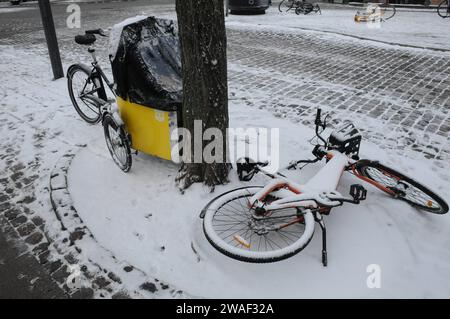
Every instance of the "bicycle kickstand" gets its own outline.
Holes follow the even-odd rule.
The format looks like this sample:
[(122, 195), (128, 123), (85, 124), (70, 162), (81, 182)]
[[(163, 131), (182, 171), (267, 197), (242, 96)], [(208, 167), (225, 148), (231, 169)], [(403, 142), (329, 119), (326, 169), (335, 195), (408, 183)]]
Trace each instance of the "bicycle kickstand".
[(327, 259), (326, 240), (326, 229), (325, 224), (323, 218), (323, 216), (317, 213), (313, 215), (315, 220), (320, 226), (322, 231), (322, 263), (324, 267), (327, 267)]

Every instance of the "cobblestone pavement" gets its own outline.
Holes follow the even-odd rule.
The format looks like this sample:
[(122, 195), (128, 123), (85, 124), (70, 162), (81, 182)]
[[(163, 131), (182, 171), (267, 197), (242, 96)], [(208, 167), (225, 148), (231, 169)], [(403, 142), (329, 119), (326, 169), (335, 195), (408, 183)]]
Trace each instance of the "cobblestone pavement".
[[(319, 106), (335, 118), (347, 118), (355, 121), (368, 139), (384, 147), (403, 152), (408, 151), (408, 156), (425, 156), (439, 162), (447, 161), (450, 151), (449, 139), (450, 125), (449, 111), (450, 101), (450, 57), (444, 53), (382, 45), (314, 32), (272, 30), (262, 28), (241, 28), (229, 27), (228, 34), (229, 81), (231, 100), (239, 99), (292, 121), (310, 124)], [(0, 15), (0, 55), (2, 62), (3, 79), (0, 85), (0, 133), (5, 136), (0, 143), (1, 174), (0, 185), (0, 224), (9, 226), (8, 236), (26, 246), (21, 254), (35, 255), (43, 269), (62, 287), (68, 275), (67, 268), (80, 254), (67, 240), (70, 234), (58, 233), (52, 225), (45, 225), (42, 216), (51, 214), (48, 183), (53, 166), (65, 152), (80, 143), (86, 143), (97, 130), (78, 123), (65, 92), (65, 83), (58, 82), (56, 91), (51, 83), (42, 83), (39, 91), (34, 92), (29, 89), (38, 86), (43, 77), (51, 79), (44, 39), (37, 11), (30, 10)], [(83, 28), (108, 27), (120, 20), (143, 12), (173, 14), (172, 6), (148, 7), (144, 1), (127, 2), (127, 9), (121, 9), (121, 3), (83, 4)], [(65, 68), (72, 63), (80, 61), (89, 62), (85, 48), (74, 45), (72, 38), (81, 31), (65, 29), (65, 6), (55, 5), (54, 14)], [(95, 266), (86, 271), (98, 296), (125, 296), (111, 271)], [(3, 50), (13, 47), (20, 50), (20, 60), (4, 59)], [(106, 40), (99, 39), (98, 55), (107, 67)], [(88, 290), (73, 297), (91, 297), (94, 291)], [(24, 55), (29, 57), (33, 67), (28, 66)], [(74, 292), (66, 289), (64, 295), (69, 296)], [(19, 75), (22, 81), (15, 81)]]
[(312, 120), (317, 106), (331, 113), (333, 118), (354, 120), (365, 133), (366, 137), (379, 144), (402, 151), (408, 149), (423, 153), (428, 158), (448, 159), (450, 148), (448, 141), (450, 130), (450, 55), (431, 51), (407, 49), (361, 42), (343, 38), (339, 39), (315, 33), (279, 33), (271, 31), (261, 31), (257, 32), (239, 29), (232, 29), (228, 31), (229, 43), (229, 56), (232, 70), (230, 78), (231, 87), (241, 99), (252, 95), (258, 97), (249, 99), (251, 103), (274, 112), (278, 116), (301, 122), (308, 123)]

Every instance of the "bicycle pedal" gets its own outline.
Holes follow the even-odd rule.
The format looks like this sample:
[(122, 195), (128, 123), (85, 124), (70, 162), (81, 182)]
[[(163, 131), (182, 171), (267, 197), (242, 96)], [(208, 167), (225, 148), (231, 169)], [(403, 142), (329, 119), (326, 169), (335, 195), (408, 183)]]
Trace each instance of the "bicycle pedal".
[(358, 184), (354, 184), (350, 186), (350, 196), (356, 201), (366, 200), (367, 191), (362, 185)]

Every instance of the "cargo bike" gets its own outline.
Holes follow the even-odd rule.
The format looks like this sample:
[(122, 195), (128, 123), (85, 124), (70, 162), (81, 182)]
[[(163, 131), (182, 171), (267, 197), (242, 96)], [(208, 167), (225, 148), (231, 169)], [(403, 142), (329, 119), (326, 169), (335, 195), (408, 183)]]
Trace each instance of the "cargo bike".
[(102, 123), (107, 146), (114, 161), (123, 172), (128, 172), (132, 164), (132, 152), (141, 152), (171, 161), (172, 144), (178, 141), (171, 139), (172, 131), (181, 125), (182, 87), (181, 65), (179, 40), (173, 21), (148, 17), (118, 24), (110, 31), (110, 51), (109, 56), (114, 82), (109, 81), (98, 61), (95, 54), (94, 44), (97, 36), (108, 36), (102, 29), (87, 30), (84, 35), (76, 35), (75, 43), (87, 46), (92, 58), (91, 66), (79, 63), (70, 66), (67, 72), (69, 94), (74, 107), (83, 120), (91, 124)]

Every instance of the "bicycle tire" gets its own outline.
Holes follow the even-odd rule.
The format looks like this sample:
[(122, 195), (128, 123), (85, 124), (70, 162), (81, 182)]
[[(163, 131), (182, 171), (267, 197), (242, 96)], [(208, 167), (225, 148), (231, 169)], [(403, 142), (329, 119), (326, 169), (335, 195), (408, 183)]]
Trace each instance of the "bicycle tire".
[[(218, 234), (213, 225), (213, 218), (220, 209), (226, 205), (241, 198), (253, 196), (262, 187), (251, 187), (241, 188), (222, 194), (207, 205), (203, 221), (203, 231), (208, 242), (217, 250), (228, 257), (241, 261), (255, 263), (269, 263), (279, 261), (290, 257), (296, 254), (305, 248), (308, 244), (313, 236), (314, 230), (314, 218), (311, 212), (304, 213), (304, 223), (299, 223), (299, 225), (292, 223), (302, 229), (304, 224), (304, 232), (291, 245), (282, 248), (264, 252), (247, 249), (239, 248), (239, 243), (236, 245), (226, 243)], [(239, 225), (241, 220), (236, 220), (234, 224)], [(260, 249), (261, 238), (257, 249)], [(250, 234), (250, 244), (252, 235)], [(277, 234), (281, 237), (283, 235)], [(267, 241), (267, 237), (264, 239)]]
[(448, 4), (447, 0), (443, 0), (439, 5), (437, 9), (437, 12), (440, 17), (444, 18), (448, 18), (450, 17), (450, 13)]
[(80, 116), (83, 120), (90, 124), (95, 124), (99, 122), (101, 118), (101, 113), (99, 105), (94, 105), (92, 100), (88, 100), (84, 101), (84, 100), (78, 97), (82, 103), (84, 103), (83, 108), (87, 108), (86, 107), (92, 111), (92, 116), (83, 111), (76, 98), (74, 92), (74, 83), (73, 79), (76, 74), (82, 73), (86, 77), (86, 81), (88, 81), (90, 77), (90, 72), (80, 65), (74, 65), (69, 68), (67, 75), (69, 96), (75, 109)]
[(385, 20), (388, 20), (395, 16), (396, 12), (396, 10), (395, 6), (389, 5), (380, 5), (379, 7), (382, 14), (382, 18)]
[[(283, 0), (279, 3), (278, 8), (279, 12), (283, 12), (283, 10), (281, 8), (283, 4), (284, 3), (285, 3), (285, 7), (287, 7), (286, 11), (284, 12), (287, 12), (293, 8), (295, 3), (295, 1), (291, 0)], [(284, 2), (288, 1), (287, 2), (287, 3)]]
[[(365, 160), (362, 160), (356, 163), (355, 168), (356, 172), (370, 183), (387, 193), (396, 198), (404, 201), (422, 210), (436, 214), (444, 214), (448, 212), (448, 205), (443, 199), (428, 188), (411, 178), (401, 173), (378, 162)], [(413, 195), (420, 196), (420, 199), (412, 198)], [(403, 190), (398, 190), (399, 184)], [(414, 192), (416, 194), (410, 194)]]
[(300, 15), (300, 13), (304, 13), (305, 15), (303, 7), (300, 6), (295, 9), (295, 13), (296, 15)]
[[(103, 123), (104, 133), (107, 146), (113, 160), (118, 167), (124, 172), (128, 172), (131, 168), (132, 164), (131, 149), (129, 140), (124, 130), (123, 126), (117, 124), (111, 114), (107, 114), (104, 116)], [(115, 132), (116, 136), (111, 136), (112, 131), (109, 129), (111, 129)], [(117, 147), (121, 147), (120, 151)]]

